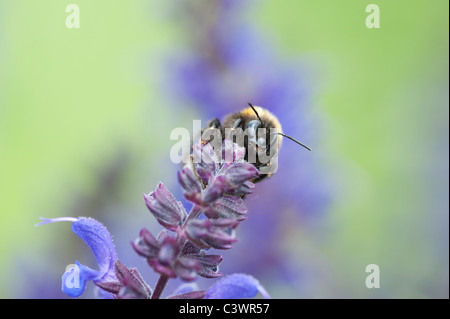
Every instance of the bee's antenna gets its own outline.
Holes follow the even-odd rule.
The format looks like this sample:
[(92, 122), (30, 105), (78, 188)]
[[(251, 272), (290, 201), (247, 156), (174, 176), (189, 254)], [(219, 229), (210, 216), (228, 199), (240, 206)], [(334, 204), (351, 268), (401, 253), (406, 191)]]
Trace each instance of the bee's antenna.
[(248, 104), (252, 109), (255, 113), (261, 123), (261, 125), (263, 125), (263, 121), (261, 119), (258, 113), (252, 104), (253, 103), (248, 103)]
[(307, 146), (293, 138), (285, 134), (277, 132), (271, 134), (277, 134), (285, 137), (293, 141), (302, 146), (310, 151), (312, 150), (311, 148)]

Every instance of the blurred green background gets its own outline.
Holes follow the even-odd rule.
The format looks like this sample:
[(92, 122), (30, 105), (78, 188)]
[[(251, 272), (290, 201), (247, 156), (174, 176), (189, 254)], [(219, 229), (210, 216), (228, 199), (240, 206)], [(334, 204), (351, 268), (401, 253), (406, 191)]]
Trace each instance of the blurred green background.
[[(448, 298), (449, 157), (448, 52), (448, 1), (375, 1), (380, 8), (381, 29), (368, 29), (365, 25), (367, 1), (316, 1), (251, 1), (252, 8), (245, 18), (263, 32), (284, 56), (307, 60), (313, 85), (311, 106), (320, 116), (321, 141), (312, 147), (318, 156), (323, 173), (331, 182), (334, 199), (323, 216), (301, 232), (289, 228), (282, 248), (299, 260), (323, 261), (327, 276), (309, 275), (305, 295), (295, 295), (292, 287), (263, 282), (274, 297), (291, 298)], [(169, 132), (176, 126), (190, 126), (190, 119), (202, 117), (198, 111), (181, 105), (175, 110), (170, 104), (171, 89), (161, 90), (158, 84), (164, 73), (161, 61), (168, 53), (176, 51), (189, 30), (180, 27), (172, 15), (179, 2), (175, 1), (0, 0), (0, 298), (21, 298), (55, 296), (47, 291), (59, 290), (59, 281), (65, 266), (78, 256), (66, 243), (78, 240), (65, 224), (35, 228), (39, 216), (96, 215), (96, 207), (104, 207), (113, 198), (107, 221), (126, 224), (135, 215), (146, 216), (141, 193), (151, 191), (159, 180), (174, 182), (175, 174), (167, 165), (170, 147)], [(373, 263), (381, 267), (381, 288), (368, 290), (364, 285), (366, 265)], [(81, 29), (66, 29), (66, 6), (71, 2), (80, 6)], [(45, 291), (34, 286), (34, 277), (44, 269), (50, 269), (49, 284)], [(138, 229), (131, 229), (128, 237), (113, 237), (125, 246), (137, 236)], [(121, 174), (111, 177), (106, 172), (115, 172), (121, 166)], [(102, 192), (102, 185), (110, 185), (108, 191)]]

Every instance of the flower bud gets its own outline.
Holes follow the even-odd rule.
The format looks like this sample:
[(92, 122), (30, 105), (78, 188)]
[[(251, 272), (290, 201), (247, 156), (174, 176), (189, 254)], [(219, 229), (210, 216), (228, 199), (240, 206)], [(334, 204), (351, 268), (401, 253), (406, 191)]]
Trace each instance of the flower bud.
[(190, 240), (200, 248), (207, 248), (212, 247), (218, 249), (228, 249), (232, 247), (231, 244), (235, 242), (234, 230), (240, 222), (234, 219), (204, 219), (202, 220), (194, 220), (189, 222), (186, 228), (186, 233)]
[(146, 205), (150, 211), (161, 225), (170, 230), (175, 231), (183, 222), (187, 216), (187, 214), (184, 208), (180, 202), (177, 202), (173, 196), (164, 185), (160, 182), (157, 187), (156, 190), (148, 195), (144, 194), (145, 201)]

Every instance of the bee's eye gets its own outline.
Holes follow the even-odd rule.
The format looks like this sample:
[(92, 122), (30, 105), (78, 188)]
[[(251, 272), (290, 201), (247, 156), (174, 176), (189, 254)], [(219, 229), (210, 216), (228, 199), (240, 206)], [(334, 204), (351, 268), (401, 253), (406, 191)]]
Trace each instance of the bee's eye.
[(257, 146), (259, 141), (257, 138), (258, 129), (260, 125), (260, 122), (257, 120), (253, 120), (249, 122), (247, 126), (248, 138), (249, 143), (253, 144), (253, 145)]
[(271, 147), (275, 147), (277, 142), (278, 136), (277, 134), (272, 134), (270, 137), (270, 141), (268, 145), (267, 146), (267, 155), (269, 155)]
[(267, 143), (265, 134), (262, 136), (258, 136), (258, 133), (262, 133), (257, 130), (262, 126), (260, 121), (258, 120), (252, 120), (247, 124), (248, 130), (249, 142), (250, 142), (255, 145), (260, 149), (265, 149)]
[(261, 123), (257, 120), (253, 120), (249, 122), (247, 126), (248, 127), (248, 131), (249, 137), (254, 139), (256, 140), (257, 131)]
[(278, 135), (276, 134), (271, 134), (269, 147), (271, 144), (271, 146), (275, 146), (277, 142), (278, 138)]
[(266, 146), (266, 139), (264, 137), (260, 137), (257, 141), (257, 143), (258, 147), (265, 148)]

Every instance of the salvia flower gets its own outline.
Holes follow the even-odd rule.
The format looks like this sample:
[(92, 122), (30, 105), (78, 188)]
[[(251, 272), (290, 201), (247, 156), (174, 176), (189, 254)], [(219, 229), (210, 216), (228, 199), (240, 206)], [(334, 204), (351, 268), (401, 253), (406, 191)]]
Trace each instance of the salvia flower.
[(183, 284), (182, 284), (177, 288), (175, 290), (168, 298), (169, 299), (203, 299), (207, 291), (203, 290), (199, 290), (198, 284), (194, 283), (185, 283)]
[[(244, 160), (245, 148), (240, 147), (226, 138), (221, 145), (221, 149), (214, 148), (210, 143), (206, 143), (201, 139), (193, 148), (193, 163), (182, 168), (178, 173), (178, 181), (183, 190), (185, 198), (194, 205), (188, 215), (183, 207), (166, 188), (163, 184), (159, 183), (156, 189), (145, 197), (146, 206), (161, 225), (166, 228), (156, 238), (147, 229), (142, 229), (139, 236), (132, 244), (135, 251), (146, 259), (149, 265), (162, 276), (169, 278), (174, 278), (178, 277), (186, 281), (193, 281), (196, 275), (208, 278), (220, 277), (222, 274), (218, 272), (218, 267), (223, 259), (220, 255), (209, 254), (206, 250), (210, 248), (221, 249), (230, 249), (236, 241), (235, 230), (239, 223), (246, 219), (244, 216), (247, 212), (242, 197), (250, 192), (254, 185), (251, 181), (259, 176), (259, 171), (252, 165)], [(206, 218), (198, 219), (203, 214)]]
[(236, 242), (234, 234), (234, 229), (239, 225), (239, 221), (235, 219), (222, 219), (213, 219), (191, 220), (186, 226), (186, 234), (190, 241), (199, 247), (204, 248), (229, 249), (232, 243)]
[(139, 273), (135, 268), (127, 268), (120, 260), (116, 260), (115, 265), (115, 271), (118, 281), (104, 281), (96, 283), (97, 286), (110, 293), (117, 299), (148, 299), (151, 297), (152, 291), (150, 287), (146, 284), (142, 277)]
[(151, 294), (151, 289), (143, 280), (141, 276), (136, 269), (129, 269), (118, 260), (117, 254), (110, 234), (106, 227), (94, 219), (82, 217), (78, 218), (67, 217), (45, 219), (41, 218), (43, 221), (35, 226), (56, 222), (65, 221), (72, 222), (72, 231), (86, 243), (93, 253), (98, 264), (100, 270), (95, 270), (81, 264), (77, 260), (74, 264), (66, 266), (66, 270), (62, 277), (62, 291), (72, 297), (78, 297), (84, 292), (87, 281), (93, 281), (102, 291), (98, 292), (98, 295), (104, 298), (112, 297), (129, 299), (130, 298), (149, 298)]
[(72, 230), (78, 236), (87, 244), (93, 253), (100, 270), (95, 270), (81, 264), (77, 260), (74, 265), (69, 265), (62, 278), (62, 288), (63, 292), (72, 297), (79, 297), (84, 291), (87, 280), (95, 283), (99, 283), (108, 281), (117, 280), (114, 268), (114, 264), (118, 258), (111, 236), (106, 227), (99, 222), (91, 218), (79, 217), (81, 218), (66, 217), (54, 218), (47, 219), (41, 218), (43, 221), (36, 226), (55, 222), (66, 221), (72, 222)]
[[(222, 150), (216, 151), (210, 144), (200, 142), (193, 147), (194, 165), (185, 167), (178, 172), (178, 180), (184, 192), (185, 198), (194, 204), (189, 216), (181, 205), (163, 184), (159, 183), (156, 189), (148, 195), (144, 196), (147, 208), (162, 226), (166, 228), (156, 238), (147, 229), (142, 229), (139, 236), (132, 244), (135, 251), (140, 255), (146, 258), (149, 265), (157, 272), (172, 279), (178, 277), (186, 281), (193, 281), (196, 275), (209, 278), (219, 277), (218, 267), (223, 258), (219, 255), (210, 255), (204, 249), (212, 248), (221, 249), (229, 249), (236, 240), (234, 232), (239, 223), (246, 218), (242, 216), (247, 212), (241, 196), (247, 193), (239, 193), (240, 189), (245, 188), (244, 183), (250, 183), (251, 179), (258, 177), (259, 173), (254, 166), (244, 161), (245, 149), (225, 139), (222, 145)], [(207, 219), (196, 219), (202, 214), (206, 215)]]
[(148, 208), (152, 213), (160, 224), (166, 228), (170, 230), (176, 230), (176, 228), (181, 226), (187, 215), (186, 211), (182, 205), (181, 202), (177, 202), (173, 196), (163, 184), (159, 183), (155, 191), (146, 196), (144, 193), (145, 202)]
[(260, 284), (258, 280), (252, 276), (239, 273), (224, 276), (206, 290), (199, 290), (198, 286), (194, 283), (183, 284), (176, 288), (172, 295), (167, 298), (171, 299), (230, 299), (253, 298), (259, 293), (266, 299), (270, 299), (271, 297), (264, 287)]
[[(313, 133), (321, 123), (321, 115), (310, 107), (314, 97), (315, 85), (309, 76), (315, 72), (310, 63), (300, 57), (287, 57), (279, 50), (270, 37), (254, 23), (253, 13), (260, 9), (263, 1), (219, 0), (197, 0), (178, 2), (173, 11), (186, 38), (181, 47), (178, 42), (176, 49), (166, 57), (165, 78), (161, 85), (163, 89), (170, 89), (170, 105), (177, 109), (187, 104), (194, 106), (198, 113), (203, 115), (204, 119), (221, 118), (227, 114), (242, 110), (250, 102), (268, 109), (278, 117), (285, 133), (305, 141), (313, 146), (319, 136)], [(285, 269), (285, 275), (278, 278), (287, 282), (299, 272), (287, 256), (282, 256), (282, 251), (277, 244), (285, 234), (281, 219), (273, 211), (293, 213), (292, 227), (306, 218), (322, 217), (330, 203), (330, 184), (325, 175), (321, 173), (318, 158), (313, 154), (304, 157), (295, 144), (287, 142), (280, 152), (277, 172), (272, 179), (258, 185), (258, 197), (263, 198), (270, 196), (271, 200), (251, 200), (246, 203), (250, 211), (258, 211), (259, 218), (250, 220), (246, 225), (245, 238), (257, 236), (263, 231), (270, 245), (256, 245), (250, 240), (244, 240), (235, 250), (244, 256), (250, 249), (252, 258), (239, 258), (228, 269), (238, 271), (250, 271), (264, 277), (267, 273), (267, 263), (276, 268)], [(251, 192), (255, 185), (246, 183), (239, 192)]]
[[(193, 165), (194, 169), (188, 166), (184, 167), (178, 174), (178, 179), (184, 191), (185, 198), (196, 205), (204, 207), (211, 207), (221, 198), (226, 195), (234, 195), (235, 201), (240, 203), (241, 196), (250, 194), (255, 185), (251, 181), (259, 176), (259, 172), (254, 166), (249, 163), (244, 161), (245, 152), (245, 148), (241, 147), (227, 139), (222, 143), (222, 157), (218, 157), (214, 148), (209, 144), (197, 143), (193, 148)], [(232, 201), (233, 197), (228, 196), (227, 199)], [(204, 190), (201, 183), (205, 185)]]
[[(111, 236), (105, 226), (91, 218), (75, 218), (69, 217), (46, 219), (38, 225), (62, 221), (70, 221), (75, 234), (85, 241), (94, 254), (100, 269), (94, 270), (82, 265), (77, 260), (63, 275), (63, 291), (70, 296), (77, 297), (83, 293), (87, 281), (93, 281), (100, 290), (99, 296), (121, 299), (159, 298), (169, 278), (179, 278), (187, 282), (195, 280), (197, 275), (206, 278), (217, 278), (223, 276), (219, 271), (219, 264), (224, 260), (221, 255), (210, 253), (209, 249), (230, 249), (236, 241), (235, 230), (247, 213), (243, 198), (255, 186), (251, 181), (259, 176), (259, 171), (252, 165), (244, 161), (245, 149), (227, 140), (223, 140), (221, 152), (214, 149), (207, 143), (199, 142), (193, 149), (194, 156), (199, 160), (192, 165), (184, 167), (178, 174), (179, 183), (183, 189), (185, 198), (194, 205), (188, 214), (182, 205), (160, 181), (153, 192), (144, 195), (145, 204), (150, 212), (164, 229), (156, 236), (146, 229), (141, 229), (139, 237), (130, 244), (137, 254), (145, 258), (147, 263), (161, 276), (153, 291), (136, 269), (126, 267), (118, 258)], [(256, 279), (248, 275), (236, 274), (224, 278), (216, 283), (207, 290), (200, 291), (195, 285), (184, 286), (172, 294), (169, 298), (247, 298), (255, 296), (259, 290), (263, 295), (268, 295)]]
[(190, 242), (188, 240), (183, 247), (183, 252), (184, 256), (197, 261), (200, 267), (197, 271), (198, 275), (205, 278), (217, 278), (223, 275), (219, 272), (219, 264), (222, 262), (223, 258), (221, 255), (217, 255), (209, 254), (206, 251), (199, 248)]
[(237, 196), (224, 195), (207, 208), (204, 214), (208, 217), (213, 219), (224, 218), (233, 218), (239, 221), (242, 221), (246, 219), (245, 214), (247, 214), (247, 209), (242, 198)]

